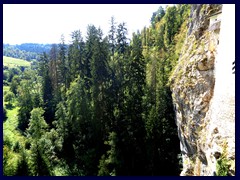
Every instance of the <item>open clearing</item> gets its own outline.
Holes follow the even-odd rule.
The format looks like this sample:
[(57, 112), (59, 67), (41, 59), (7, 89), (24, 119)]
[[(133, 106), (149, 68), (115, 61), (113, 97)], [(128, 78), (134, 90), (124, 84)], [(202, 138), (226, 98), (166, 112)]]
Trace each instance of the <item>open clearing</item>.
[(3, 57), (3, 65), (8, 67), (12, 67), (10, 68), (18, 66), (23, 66), (27, 67), (31, 65), (31, 63), (25, 60), (15, 58), (4, 56)]

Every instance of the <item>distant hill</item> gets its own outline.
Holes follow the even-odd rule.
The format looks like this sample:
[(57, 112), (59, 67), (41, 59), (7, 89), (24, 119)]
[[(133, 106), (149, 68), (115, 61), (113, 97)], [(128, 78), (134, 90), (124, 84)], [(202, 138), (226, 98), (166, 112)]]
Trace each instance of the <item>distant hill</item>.
[(5, 56), (22, 59), (29, 61), (34, 59), (38, 60), (41, 53), (45, 52), (47, 53), (50, 51), (52, 44), (46, 44), (28, 43), (22, 43), (24, 44), (17, 45), (3, 44), (3, 56)]
[(14, 58), (10, 57), (3, 56), (3, 65), (11, 68), (13, 67), (20, 66), (27, 67), (31, 65), (31, 63), (25, 60), (21, 59)]

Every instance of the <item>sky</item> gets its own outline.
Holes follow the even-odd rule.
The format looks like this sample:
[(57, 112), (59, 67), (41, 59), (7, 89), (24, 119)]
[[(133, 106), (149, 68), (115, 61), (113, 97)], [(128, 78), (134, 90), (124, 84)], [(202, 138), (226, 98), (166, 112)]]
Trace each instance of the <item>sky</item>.
[(66, 44), (70, 42), (70, 34), (75, 30), (81, 30), (83, 37), (86, 36), (87, 25), (92, 24), (102, 29), (105, 36), (109, 30), (111, 16), (114, 16), (117, 23), (125, 22), (128, 29), (129, 39), (132, 33), (142, 29), (145, 26), (149, 26), (151, 17), (153, 12), (157, 11), (160, 6), (165, 7), (165, 5), (157, 4), (37, 4), (3, 4), (3, 43), (13, 44), (30, 43), (59, 43), (62, 33), (65, 37)]

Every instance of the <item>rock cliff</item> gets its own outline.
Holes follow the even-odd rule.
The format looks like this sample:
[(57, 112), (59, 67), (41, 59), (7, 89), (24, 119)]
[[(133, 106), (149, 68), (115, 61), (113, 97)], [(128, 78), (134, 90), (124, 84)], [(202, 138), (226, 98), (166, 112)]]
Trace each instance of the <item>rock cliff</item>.
[[(176, 123), (177, 123), (183, 162), (183, 169), (181, 175), (185, 176), (214, 175), (235, 175), (235, 75), (232, 71), (232, 64), (234, 60), (235, 52), (234, 36), (235, 32), (234, 21), (225, 19), (227, 13), (228, 18), (234, 18), (234, 8), (229, 10), (229, 5), (204, 5), (196, 4), (192, 5), (188, 27), (188, 33), (177, 65), (170, 79), (170, 83), (176, 114)], [(230, 38), (225, 29), (230, 29), (231, 36)]]

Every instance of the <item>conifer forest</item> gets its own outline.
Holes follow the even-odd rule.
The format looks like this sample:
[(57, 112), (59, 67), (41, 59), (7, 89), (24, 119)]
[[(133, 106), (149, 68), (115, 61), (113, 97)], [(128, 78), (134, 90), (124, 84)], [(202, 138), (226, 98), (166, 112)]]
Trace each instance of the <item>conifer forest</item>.
[[(3, 94), (4, 98), (3, 119), (3, 174), (7, 176), (153, 176), (179, 176), (182, 167), (180, 147), (175, 119), (175, 115), (169, 83), (169, 79), (180, 55), (182, 46), (187, 33), (187, 24), (190, 12), (190, 5), (180, 4), (165, 8), (161, 7), (151, 15), (151, 25), (133, 33), (131, 39), (127, 38), (128, 30), (126, 23), (117, 21), (114, 17), (109, 17), (109, 32), (104, 37), (101, 29), (90, 24), (87, 28), (87, 34), (84, 38), (80, 30), (71, 32), (71, 44), (66, 43), (65, 36), (61, 37), (59, 44), (52, 44), (49, 50), (40, 54), (37, 60), (26, 60), (32, 64), (28, 66), (10, 66), (3, 64)], [(27, 57), (24, 53), (21, 57)]]

